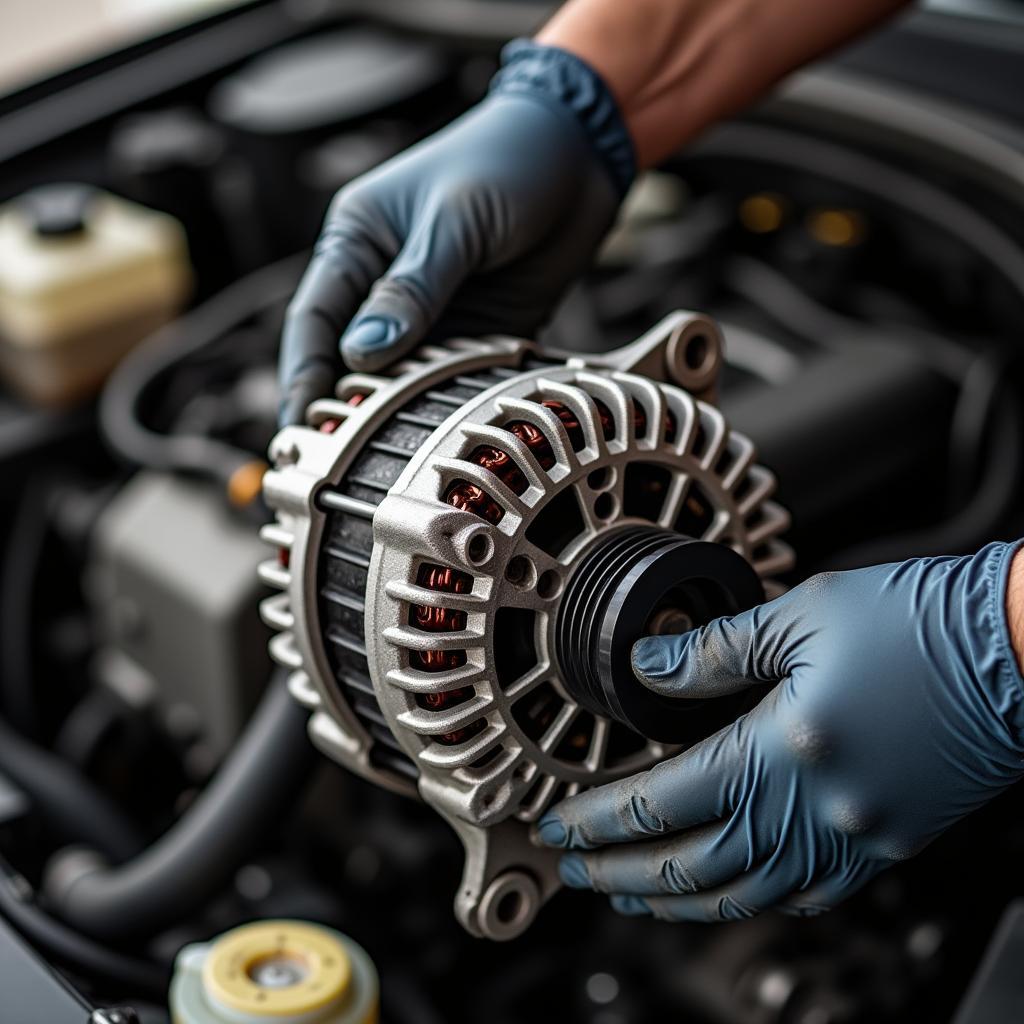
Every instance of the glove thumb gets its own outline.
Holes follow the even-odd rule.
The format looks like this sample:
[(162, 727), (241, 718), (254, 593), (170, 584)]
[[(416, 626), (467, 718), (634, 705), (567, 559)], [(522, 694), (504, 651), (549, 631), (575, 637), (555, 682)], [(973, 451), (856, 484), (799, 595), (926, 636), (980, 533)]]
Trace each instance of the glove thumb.
[(464, 227), (437, 212), (421, 219), (386, 273), (374, 285), (342, 337), (340, 347), (343, 360), (350, 369), (371, 372), (397, 360), (421, 341), (442, 313), (455, 292), (469, 274), (475, 263)]
[(642, 638), (634, 644), (632, 651), (632, 668), (637, 679), (654, 692), (670, 697), (709, 698), (732, 694), (757, 684), (773, 684), (781, 678), (781, 640), (775, 601), (729, 617), (718, 618), (685, 634)]

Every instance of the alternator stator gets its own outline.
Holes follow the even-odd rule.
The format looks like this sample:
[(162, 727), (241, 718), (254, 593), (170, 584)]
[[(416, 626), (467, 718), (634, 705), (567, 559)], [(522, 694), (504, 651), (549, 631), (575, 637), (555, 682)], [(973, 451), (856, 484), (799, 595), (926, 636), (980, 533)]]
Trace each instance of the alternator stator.
[(311, 405), (305, 426), (287, 427), (274, 439), (264, 493), (278, 520), (263, 533), (279, 554), (260, 569), (266, 582), (282, 591), (263, 604), (275, 658), (291, 669), (290, 690), (312, 712), (310, 734), (321, 749), (359, 774), (398, 792), (417, 794), (450, 821), (466, 847), (466, 864), (455, 913), (472, 933), (501, 940), (519, 934), (558, 885), (555, 856), (531, 841), (531, 823), (563, 796), (641, 770), (713, 731), (728, 708), (658, 697), (638, 684), (629, 670), (629, 648), (641, 634), (677, 632), (763, 600), (765, 582), (791, 565), (791, 552), (779, 539), (788, 517), (771, 499), (776, 481), (712, 403), (721, 360), (721, 340), (715, 323), (700, 315), (676, 312), (633, 344), (599, 356), (555, 355), (526, 341), (499, 337), (426, 346), (382, 375), (350, 374), (338, 381), (336, 396)]

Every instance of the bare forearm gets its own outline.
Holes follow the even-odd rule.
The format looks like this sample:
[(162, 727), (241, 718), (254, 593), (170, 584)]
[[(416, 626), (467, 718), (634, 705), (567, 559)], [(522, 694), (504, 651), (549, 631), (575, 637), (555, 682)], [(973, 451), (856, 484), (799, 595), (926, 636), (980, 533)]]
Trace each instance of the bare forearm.
[(781, 77), (862, 32), (902, 7), (907, 0), (628, 0), (569, 0), (537, 36), (539, 42), (574, 52), (600, 73), (620, 104), (635, 145), (640, 168), (656, 163), (711, 123), (751, 103)]

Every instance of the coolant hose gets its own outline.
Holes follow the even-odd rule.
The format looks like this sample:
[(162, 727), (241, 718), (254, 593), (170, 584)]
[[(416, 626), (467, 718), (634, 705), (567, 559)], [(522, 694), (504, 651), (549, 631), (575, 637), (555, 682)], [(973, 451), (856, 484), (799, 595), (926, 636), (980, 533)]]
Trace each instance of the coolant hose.
[(72, 847), (55, 855), (47, 866), (42, 890), (53, 913), (82, 932), (109, 941), (153, 934), (195, 913), (217, 894), (245, 859), (252, 856), (278, 828), (297, 799), (317, 757), (305, 731), (308, 714), (291, 699), (281, 674), (276, 673), (244, 733), (214, 778), (186, 812), (160, 839), (132, 860), (118, 867), (109, 867), (95, 851)]

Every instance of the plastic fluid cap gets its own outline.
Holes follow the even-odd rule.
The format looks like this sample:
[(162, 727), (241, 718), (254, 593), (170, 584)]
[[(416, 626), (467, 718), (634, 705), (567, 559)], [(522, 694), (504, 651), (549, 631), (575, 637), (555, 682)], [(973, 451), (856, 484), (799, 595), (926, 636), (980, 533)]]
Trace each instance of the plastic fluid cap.
[(98, 190), (86, 185), (70, 183), (40, 186), (26, 193), (15, 202), (28, 221), (34, 234), (39, 237), (60, 237), (77, 234), (85, 230), (90, 208), (99, 194)]
[(255, 1024), (262, 1021), (277, 1024), (377, 1024), (379, 999), (377, 972), (368, 954), (349, 937), (321, 925), (291, 920), (268, 920), (240, 926), (209, 942), (185, 946), (177, 956), (170, 994), (170, 1009), (174, 1024)]

